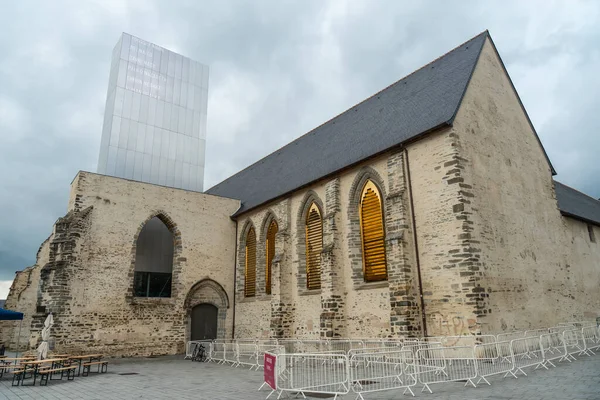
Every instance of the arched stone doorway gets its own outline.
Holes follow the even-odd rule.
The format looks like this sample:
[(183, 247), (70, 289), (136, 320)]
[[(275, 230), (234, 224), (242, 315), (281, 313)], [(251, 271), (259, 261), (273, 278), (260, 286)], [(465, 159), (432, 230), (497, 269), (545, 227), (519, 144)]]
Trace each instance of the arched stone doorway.
[(203, 279), (192, 286), (186, 297), (185, 304), (185, 308), (187, 316), (187, 340), (215, 339), (226, 337), (226, 323), (227, 313), (229, 306), (229, 300), (226, 292), (220, 284), (210, 279)]

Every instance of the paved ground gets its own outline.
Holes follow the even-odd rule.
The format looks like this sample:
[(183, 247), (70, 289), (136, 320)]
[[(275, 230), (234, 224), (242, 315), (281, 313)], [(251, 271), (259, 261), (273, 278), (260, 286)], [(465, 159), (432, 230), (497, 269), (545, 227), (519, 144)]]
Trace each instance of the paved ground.
[[(241, 367), (237, 368), (209, 363), (192, 362), (178, 357), (161, 357), (153, 359), (132, 359), (110, 360), (109, 373), (76, 378), (73, 382), (61, 381), (50, 382), (48, 387), (11, 387), (11, 379), (5, 378), (0, 381), (0, 400), (11, 399), (216, 399), (264, 399), (269, 391), (256, 391), (262, 382), (262, 371), (249, 371)], [(579, 399), (600, 399), (600, 354), (590, 357), (585, 356), (572, 363), (562, 363), (556, 368), (528, 372), (528, 377), (502, 379), (498, 377), (491, 379), (492, 386), (480, 385), (476, 388), (464, 387), (462, 383), (432, 385), (434, 394), (420, 393), (415, 389), (418, 398), (458, 400), (485, 399), (519, 400), (524, 399), (548, 400)], [(365, 395), (366, 400), (403, 398), (401, 392), (392, 391)], [(344, 399), (354, 399), (353, 395), (346, 395)]]

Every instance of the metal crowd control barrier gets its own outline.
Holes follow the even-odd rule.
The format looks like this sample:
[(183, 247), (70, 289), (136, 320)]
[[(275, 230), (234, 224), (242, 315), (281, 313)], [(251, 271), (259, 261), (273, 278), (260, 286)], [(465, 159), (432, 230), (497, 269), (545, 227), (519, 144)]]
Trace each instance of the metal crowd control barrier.
[(407, 350), (400, 350), (397, 348), (389, 348), (380, 350), (372, 350), (368, 353), (361, 350), (351, 356), (349, 360), (350, 365), (349, 369), (350, 375), (349, 379), (352, 391), (357, 394), (357, 398), (364, 399), (363, 394), (373, 392), (404, 389), (403, 394), (408, 392), (415, 396), (412, 387), (416, 385), (416, 377), (414, 371), (414, 361), (412, 353)]
[(278, 392), (291, 392), (300, 393), (305, 397), (306, 393), (328, 394), (334, 395), (334, 399), (341, 395), (349, 393), (348, 374), (348, 360), (347, 355), (334, 353), (328, 354), (315, 354), (302, 353), (298, 354), (285, 354), (277, 356), (277, 370), (278, 374), (276, 384)]
[(540, 336), (540, 345), (542, 350), (543, 356), (543, 362), (546, 367), (548, 363), (554, 367), (557, 366), (552, 362), (558, 360), (558, 362), (567, 359), (567, 353), (566, 348), (562, 334), (556, 332), (550, 333), (544, 334)]
[[(388, 341), (381, 339), (362, 339), (362, 348), (365, 349), (375, 349), (385, 347), (394, 347), (392, 346), (387, 346), (388, 342)], [(401, 347), (401, 343), (400, 346), (395, 346), (397, 347)]]
[(236, 344), (237, 358), (237, 363), (236, 367), (240, 365), (246, 365), (250, 366), (250, 370), (257, 368), (258, 370), (258, 355), (259, 357), (258, 349), (258, 345), (255, 343), (243, 342)]
[(226, 342), (228, 343), (223, 343), (224, 351), (223, 362), (225, 363), (229, 363), (233, 366), (238, 366), (239, 362), (237, 351), (237, 343), (233, 342)]
[(544, 363), (543, 352), (540, 343), (540, 337), (529, 337), (527, 338), (515, 339), (510, 342), (511, 353), (515, 371), (515, 374), (520, 371), (523, 375), (527, 376), (523, 369), (525, 368), (532, 367), (539, 368), (540, 366), (548, 369)]
[(558, 326), (552, 327), (548, 328), (548, 329), (550, 333), (554, 333), (554, 332), (562, 334), (564, 331), (569, 330), (575, 329), (575, 327), (571, 325), (560, 325)]
[(538, 329), (526, 330), (524, 333), (524, 337), (538, 336), (549, 333), (549, 332), (548, 328), (544, 328), (542, 329)]
[(185, 356), (184, 359), (188, 359), (192, 357), (194, 348), (195, 348), (195, 344), (199, 342), (200, 341), (188, 341), (186, 344)]
[(225, 343), (220, 341), (213, 341), (215, 342), (211, 343), (210, 349), (210, 353), (208, 361), (211, 362), (215, 362), (219, 364), (221, 364), (225, 362)]
[(496, 340), (497, 342), (510, 341), (516, 339), (524, 338), (525, 336), (524, 332), (522, 331), (515, 331), (513, 332), (501, 333), (496, 335)]
[(280, 378), (285, 380), (288, 376), (286, 375), (284, 370), (285, 364), (283, 361), (284, 353), (278, 352), (285, 349), (281, 347), (274, 352), (264, 352), (264, 377), (262, 385), (258, 388), (259, 392), (263, 387), (268, 386), (272, 391), (267, 395), (266, 399), (276, 392), (278, 392), (278, 398), (281, 397), (282, 392), (279, 388), (278, 383)]
[(431, 348), (421, 349), (417, 350), (415, 359), (416, 365), (416, 372), (418, 382), (423, 385), (421, 392), (426, 389), (431, 393), (433, 393), (430, 386), (432, 384), (448, 382), (465, 381), (465, 385), (470, 384), (476, 387), (473, 380), (477, 378), (476, 364), (474, 358), (473, 347), (464, 346), (462, 347), (451, 347)]
[(439, 342), (430, 342), (426, 341), (428, 342), (405, 342), (401, 348), (403, 350), (408, 350), (412, 352), (415, 357), (416, 357), (416, 353), (418, 350), (422, 350), (432, 348), (441, 348), (442, 344)]
[[(417, 339), (272, 339), (262, 340), (252, 339), (218, 340), (208, 343), (208, 361), (227, 363), (233, 366), (248, 365), (251, 370), (265, 368), (265, 384), (272, 387), (274, 380), (267, 382), (266, 354), (276, 357), (278, 365), (276, 371), (279, 396), (284, 392), (331, 394), (336, 397), (353, 391), (360, 400), (366, 393), (401, 389), (414, 395), (413, 388), (417, 382), (423, 385), (421, 392), (427, 390), (432, 393), (431, 384), (460, 381), (475, 386), (483, 381), (490, 385), (488, 378), (495, 375), (512, 376), (517, 378), (518, 371), (527, 376), (525, 369), (531, 367), (548, 369), (548, 364), (555, 367), (555, 362), (575, 360), (575, 355), (594, 354), (593, 350), (600, 348), (600, 328), (584, 322), (562, 324), (546, 329), (535, 329), (522, 332), (503, 333), (496, 335), (475, 335), (432, 337)], [(186, 344), (186, 358), (193, 357), (194, 348), (200, 341), (191, 341)]]
[(266, 353), (275, 354), (285, 354), (285, 347), (280, 345), (262, 343), (257, 345), (258, 350), (257, 361), (257, 369), (264, 368), (264, 356)]
[(297, 339), (277, 339), (277, 344), (283, 346), (284, 346), (286, 353), (296, 353), (301, 351), (300, 341)]
[(585, 345), (585, 341), (581, 331), (577, 329), (573, 329), (571, 330), (565, 330), (563, 333), (564, 342), (566, 349), (567, 355), (567, 359), (572, 358), (570, 359), (575, 360), (574, 354), (581, 355), (586, 353)]
[(188, 341), (186, 344), (186, 351), (184, 359), (190, 359), (194, 356), (194, 352), (197, 346), (198, 345), (202, 344), (204, 346), (207, 358), (207, 360), (210, 360), (210, 355), (212, 340), (198, 340), (196, 341)]
[(342, 352), (347, 353), (351, 350), (364, 348), (364, 344), (362, 340), (348, 339), (333, 339), (331, 340), (327, 340), (326, 344), (328, 351), (344, 351)]
[(330, 351), (327, 340), (310, 339), (308, 340), (299, 340), (299, 349), (300, 349), (299, 353), (319, 353), (327, 351)]
[(509, 374), (516, 378), (518, 377), (513, 373), (514, 365), (513, 359), (511, 353), (510, 342), (504, 341), (505, 342), (488, 343), (476, 345), (474, 348), (474, 354), (476, 366), (477, 376), (480, 379), (475, 383), (479, 384), (482, 380), (489, 385), (491, 385), (487, 378), (494, 375), (503, 374), (504, 379)]
[(593, 350), (597, 350), (600, 346), (600, 329), (596, 326), (587, 326), (582, 328), (582, 335), (587, 349), (593, 354), (595, 354)]
[(386, 340), (382, 340), (382, 347), (389, 347), (402, 348), (402, 346), (406, 343), (408, 343), (406, 341), (398, 339), (384, 339)]
[[(414, 353), (408, 349), (403, 349), (400, 347), (380, 347), (378, 348), (371, 348), (355, 349), (348, 351), (348, 356), (349, 360), (351, 360), (354, 355), (358, 355), (372, 353), (378, 353), (393, 352), (403, 350), (409, 351), (414, 357)], [(352, 360), (349, 365), (352, 366)]]

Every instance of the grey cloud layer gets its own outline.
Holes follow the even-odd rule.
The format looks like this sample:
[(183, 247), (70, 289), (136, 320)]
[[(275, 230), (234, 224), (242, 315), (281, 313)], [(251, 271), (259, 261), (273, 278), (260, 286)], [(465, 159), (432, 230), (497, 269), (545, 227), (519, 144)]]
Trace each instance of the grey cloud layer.
[(0, 38), (0, 206), (5, 214), (0, 229), (0, 280), (12, 278), (15, 270), (33, 263), (38, 246), (49, 235), (53, 222), (65, 213), (70, 182), (78, 170), (96, 170), (111, 51), (122, 30), (210, 65), (206, 173), (205, 180), (207, 188), (428, 62), (486, 28), (490, 31), (558, 173), (561, 181), (600, 198), (600, 166), (596, 156), (600, 147), (598, 102), (600, 59), (600, 6), (594, 2), (456, 2), (339, 1), (278, 1), (184, 2), (116, 1), (5, 2), (0, 18), (4, 33)]

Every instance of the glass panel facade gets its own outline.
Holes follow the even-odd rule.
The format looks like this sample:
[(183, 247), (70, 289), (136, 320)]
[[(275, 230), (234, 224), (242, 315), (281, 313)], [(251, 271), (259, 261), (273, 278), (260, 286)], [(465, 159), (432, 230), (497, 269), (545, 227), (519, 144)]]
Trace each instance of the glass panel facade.
[(208, 85), (208, 67), (163, 48), (130, 35), (123, 33), (113, 52), (97, 173), (195, 191), (203, 191)]

